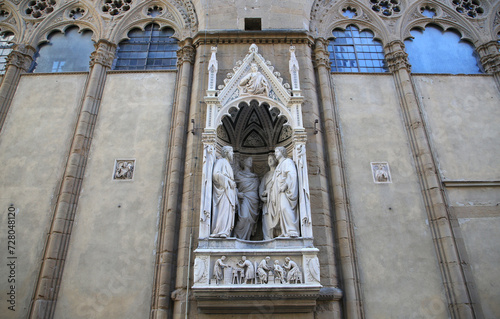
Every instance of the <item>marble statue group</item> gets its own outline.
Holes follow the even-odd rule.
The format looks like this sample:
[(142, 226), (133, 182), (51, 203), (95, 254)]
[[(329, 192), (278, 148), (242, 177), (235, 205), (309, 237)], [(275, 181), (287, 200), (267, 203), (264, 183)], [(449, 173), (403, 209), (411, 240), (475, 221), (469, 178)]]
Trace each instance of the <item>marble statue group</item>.
[(268, 156), (269, 171), (263, 176), (262, 181), (252, 170), (252, 158), (248, 157), (243, 162), (243, 168), (234, 174), (231, 164), (233, 160), (233, 149), (229, 145), (222, 148), (221, 158), (215, 161), (212, 177), (213, 188), (212, 219), (211, 237), (221, 238), (232, 237), (247, 240), (255, 233), (260, 212), (262, 210), (262, 229), (264, 240), (268, 240), (277, 237), (289, 237), (294, 238), (300, 236), (299, 226), (298, 205), (299, 190), (297, 169), (294, 162), (286, 156), (286, 148), (277, 146), (274, 153)]

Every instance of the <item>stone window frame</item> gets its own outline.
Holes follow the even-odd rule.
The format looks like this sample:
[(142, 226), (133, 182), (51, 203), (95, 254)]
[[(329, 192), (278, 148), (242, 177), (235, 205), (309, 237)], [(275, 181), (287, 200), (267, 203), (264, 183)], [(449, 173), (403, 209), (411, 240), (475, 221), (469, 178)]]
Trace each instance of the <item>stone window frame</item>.
[[(144, 27), (144, 31), (136, 27), (128, 32), (129, 39), (120, 42), (117, 48), (116, 57), (113, 63), (112, 70), (175, 70), (177, 66), (177, 60), (178, 40), (171, 36), (176, 32), (173, 28), (167, 26), (162, 28), (156, 23), (150, 23)], [(171, 30), (171, 34), (161, 35), (167, 29)]]
[[(388, 72), (387, 64), (385, 60), (385, 56), (382, 42), (374, 39), (374, 33), (368, 29), (360, 30), (357, 26), (350, 24), (344, 30), (340, 29), (334, 29), (332, 33), (334, 37), (330, 42), (328, 46), (329, 57), (331, 65), (331, 72), (346, 72), (369, 73), (383, 73)], [(337, 40), (343, 40), (342, 42)]]
[(10, 53), (12, 52), (14, 43), (12, 41), (14, 37), (14, 33), (6, 32), (0, 35), (0, 74), (4, 74), (6, 70), (7, 63), (7, 59)]

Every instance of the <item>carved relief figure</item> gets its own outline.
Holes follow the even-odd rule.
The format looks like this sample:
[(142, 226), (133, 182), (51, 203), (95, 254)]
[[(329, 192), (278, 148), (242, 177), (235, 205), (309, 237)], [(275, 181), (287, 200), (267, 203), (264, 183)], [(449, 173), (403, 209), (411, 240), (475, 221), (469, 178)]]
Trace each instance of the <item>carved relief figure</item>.
[(301, 273), (300, 269), (297, 264), (288, 257), (285, 258), (285, 263), (283, 267), (287, 272), (286, 281), (289, 283), (293, 282), (291, 281), (297, 282), (297, 280), (301, 280), (302, 273)]
[(278, 260), (275, 260), (274, 265), (274, 271), (275, 281), (278, 280), (282, 284), (286, 282), (286, 276), (285, 278), (286, 273), (282, 266), (280, 265)]
[(225, 267), (228, 267), (228, 265), (223, 262), (226, 260), (226, 256), (223, 256), (215, 262), (214, 269), (214, 275), (217, 284), (221, 282), (223, 279), (223, 271)]
[(134, 167), (133, 162), (123, 161), (117, 163), (117, 166), (115, 172), (115, 179), (132, 179)]
[(244, 269), (243, 279), (242, 283), (246, 284), (248, 281), (252, 282), (252, 281), (255, 277), (255, 268), (252, 262), (246, 259), (246, 256), (242, 256), (242, 257), (241, 261), (237, 264), (237, 266)]
[(280, 237), (299, 237), (297, 209), (298, 197), (298, 191), (297, 170), (294, 163), (291, 159), (286, 157), (286, 149), (283, 147), (278, 147), (275, 149), (275, 153), (278, 163), (274, 175), (274, 181), (278, 196), (277, 197), (276, 207), (280, 225), (281, 231)]
[(257, 268), (257, 273), (262, 284), (263, 283), (268, 283), (268, 274), (271, 269), (268, 263), (270, 259), (270, 257), (268, 256), (260, 262)]
[(243, 163), (243, 170), (238, 171), (236, 175), (239, 203), (238, 220), (234, 229), (235, 236), (240, 239), (249, 240), (251, 235), (255, 230), (255, 228), (258, 217), (259, 195), (258, 197), (259, 180), (257, 175), (251, 171), (253, 161), (251, 157), (247, 157)]
[(375, 177), (378, 183), (379, 182), (387, 182), (388, 180), (388, 175), (386, 171), (384, 170), (384, 166), (382, 165), (378, 165), (377, 169), (375, 173)]
[(268, 96), (269, 92), (269, 86), (266, 78), (258, 71), (258, 67), (256, 63), (251, 63), (251, 72), (242, 78), (239, 84), (240, 92), (241, 94), (245, 94), (262, 95)]
[(217, 160), (214, 166), (212, 179), (213, 181), (213, 204), (212, 227), (212, 233), (209, 237), (220, 237), (224, 238), (229, 237), (234, 226), (235, 213), (235, 209), (237, 202), (237, 191), (236, 184), (234, 180), (233, 171), (230, 163), (233, 159), (233, 149), (229, 146), (222, 147), (222, 158)]
[(268, 164), (271, 170), (265, 174), (260, 184), (259, 189), (259, 194), (260, 198), (263, 203), (262, 212), (262, 225), (264, 240), (274, 239), (276, 233), (279, 229), (279, 218), (276, 211), (276, 202), (277, 198), (276, 187), (274, 187), (274, 179), (273, 177), (277, 163), (277, 161), (274, 155), (270, 154), (268, 157)]

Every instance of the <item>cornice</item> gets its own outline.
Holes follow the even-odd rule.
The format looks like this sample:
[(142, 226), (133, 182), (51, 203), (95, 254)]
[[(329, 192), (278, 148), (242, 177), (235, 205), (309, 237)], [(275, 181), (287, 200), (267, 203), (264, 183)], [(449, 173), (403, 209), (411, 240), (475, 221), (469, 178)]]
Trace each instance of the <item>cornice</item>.
[(205, 44), (253, 44), (251, 43), (260, 44), (307, 44), (312, 46), (314, 43), (314, 38), (308, 34), (308, 32), (304, 30), (272, 30), (254, 31), (232, 30), (228, 30), (220, 31), (217, 30), (213, 31), (206, 31), (198, 32), (193, 38), (193, 44), (197, 46)]

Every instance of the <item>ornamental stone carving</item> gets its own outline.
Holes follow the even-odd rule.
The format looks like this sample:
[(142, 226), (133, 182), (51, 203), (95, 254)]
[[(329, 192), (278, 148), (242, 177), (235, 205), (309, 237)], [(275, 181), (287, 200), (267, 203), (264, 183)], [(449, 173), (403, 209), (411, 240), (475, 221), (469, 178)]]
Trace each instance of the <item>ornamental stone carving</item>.
[(195, 53), (195, 49), (190, 45), (185, 45), (177, 51), (177, 67), (181, 66), (184, 62), (187, 62), (192, 64), (194, 63)]
[(390, 183), (392, 182), (390, 174), (389, 166), (387, 162), (372, 162), (371, 165), (373, 178), (375, 183), (379, 184), (382, 183)]
[(115, 163), (115, 168), (113, 176), (113, 179), (118, 180), (132, 180), (133, 178), (134, 171), (135, 167), (135, 160), (116, 160)]
[(104, 40), (100, 40), (97, 44), (95, 44), (96, 49), (93, 53), (92, 51), (89, 64), (92, 68), (96, 63), (105, 66), (103, 67), (111, 68), (114, 58), (116, 49), (116, 45), (112, 43), (108, 42)]
[(54, 11), (54, 7), (56, 4), (56, 0), (34, 0), (29, 2), (25, 11), (26, 14), (36, 19), (40, 18)]
[(128, 11), (131, 7), (133, 1), (131, 0), (105, 0), (102, 2), (102, 6), (101, 8), (104, 13), (108, 13), (109, 15), (114, 16), (121, 14)]

